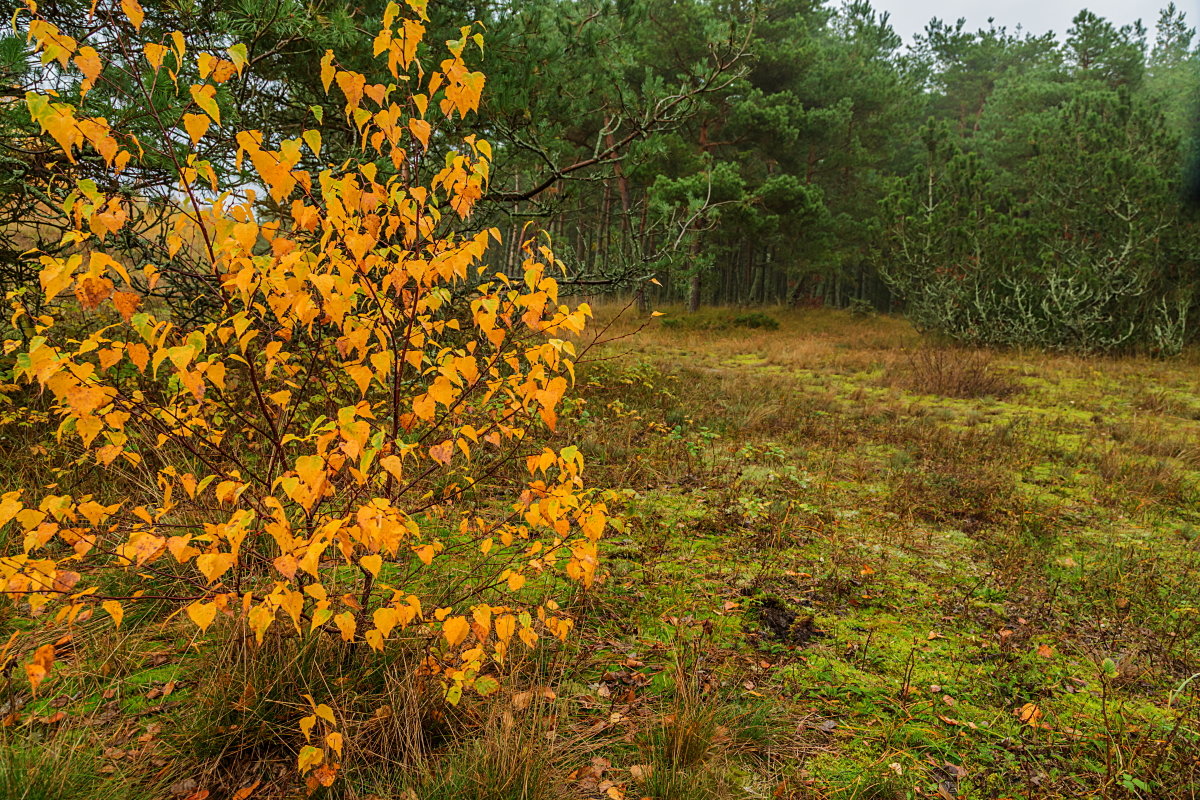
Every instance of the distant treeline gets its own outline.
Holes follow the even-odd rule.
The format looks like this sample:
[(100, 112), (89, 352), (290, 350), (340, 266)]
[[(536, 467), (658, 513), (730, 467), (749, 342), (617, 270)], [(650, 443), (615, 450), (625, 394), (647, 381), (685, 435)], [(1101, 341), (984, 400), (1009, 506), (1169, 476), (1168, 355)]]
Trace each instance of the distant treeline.
[[(1196, 223), (1180, 201), (1192, 145), (1197, 63), (1194, 31), (1174, 4), (1161, 12), (1153, 42), (1141, 24), (1120, 27), (1083, 10), (1062, 37), (932, 20), (910, 47), (866, 1), (833, 6), (807, 0), (526, 0), (520, 2), (431, 2), (431, 42), (450, 38), (464, 18), (482, 21), (486, 43), (474, 57), (488, 76), (481, 112), (463, 123), (492, 142), (497, 161), (488, 195), (470, 225), (504, 227), (506, 249), (493, 254), (493, 265), (510, 270), (519, 262), (515, 244), (526, 225), (548, 232), (578, 291), (638, 293), (644, 303), (805, 304), (906, 311), (918, 325), (976, 343), (1092, 350), (1145, 348), (1174, 353), (1195, 336), (1198, 243)], [(331, 162), (357, 153), (356, 126), (323, 91), (318, 64), (327, 47), (361, 54), (360, 70), (370, 70), (373, 21), (383, 15), (387, 2), (244, 0), (236, 5), (204, 0), (187, 6), (146, 3), (147, 25), (202, 32), (214, 49), (238, 39), (248, 45), (248, 72), (218, 98), (231, 126), (283, 132), (312, 122), (314, 106), (323, 110), (324, 157)], [(33, 273), (21, 258), (62, 165), (39, 159), (27, 113), (19, 102), (0, 106), (0, 223), (7, 221), (0, 253), (8, 286), (28, 284)], [(31, 59), (21, 31), (0, 43), (0, 76), (18, 97)], [(67, 1), (40, 9), (78, 38), (105, 43), (86, 23), (88, 3)], [(121, 189), (145, 196), (170, 189), (146, 168)], [(161, 256), (158, 234), (149, 223), (127, 246)], [(232, 173), (234, 148), (212, 136), (213, 167)], [(108, 95), (98, 86), (84, 103), (102, 111)], [(110, 110), (136, 119), (137, 108)], [(172, 288), (185, 301), (187, 285)]]

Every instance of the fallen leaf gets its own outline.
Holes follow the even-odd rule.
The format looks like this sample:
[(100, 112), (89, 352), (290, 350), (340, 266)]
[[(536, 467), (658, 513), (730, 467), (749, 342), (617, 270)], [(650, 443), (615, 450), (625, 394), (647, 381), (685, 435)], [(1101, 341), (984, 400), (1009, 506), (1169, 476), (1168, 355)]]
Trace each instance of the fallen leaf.
[(1032, 726), (1037, 726), (1044, 713), (1034, 703), (1026, 703), (1013, 713), (1023, 722)]
[(629, 768), (629, 772), (632, 779), (639, 781), (643, 781), (649, 778), (651, 773), (652, 767), (649, 765), (634, 765)]

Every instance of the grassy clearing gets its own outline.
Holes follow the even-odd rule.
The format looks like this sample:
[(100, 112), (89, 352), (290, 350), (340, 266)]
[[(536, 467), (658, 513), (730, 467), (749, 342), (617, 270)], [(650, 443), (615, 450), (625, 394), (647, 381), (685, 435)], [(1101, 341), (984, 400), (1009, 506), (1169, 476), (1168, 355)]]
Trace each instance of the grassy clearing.
[[(350, 746), (342, 781), (312, 796), (417, 800), (552, 798), (1188, 798), (1200, 795), (1200, 394), (1194, 360), (1086, 359), (1041, 354), (961, 352), (925, 342), (900, 320), (808, 311), (773, 313), (778, 328), (728, 312), (678, 315), (591, 355), (557, 435), (584, 448), (592, 483), (626, 488), (627, 532), (607, 541), (604, 581), (572, 602), (578, 633), (565, 645), (511, 664), (503, 692), (451, 708), (410, 677), (419, 646), (349, 661), (335, 643), (271, 640), (253, 653), (239, 630), (217, 630), (233, 672), (221, 672), (176, 628), (130, 619), (117, 639), (99, 622), (83, 629), (36, 701), (13, 678), (5, 688), (5, 759), (0, 764), (0, 798), (75, 797), (267, 798), (304, 795), (287, 774), (299, 747), (300, 692), (336, 699)], [(12, 777), (33, 769), (49, 781), (22, 783)], [(388, 713), (356, 716), (354, 709), (384, 706)], [(633, 334), (634, 323), (617, 320), (614, 331)]]

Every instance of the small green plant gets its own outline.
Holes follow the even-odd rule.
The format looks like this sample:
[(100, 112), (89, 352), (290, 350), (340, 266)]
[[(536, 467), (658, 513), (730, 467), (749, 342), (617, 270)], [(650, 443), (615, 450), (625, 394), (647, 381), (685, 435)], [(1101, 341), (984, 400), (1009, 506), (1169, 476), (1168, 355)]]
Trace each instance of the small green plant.
[(877, 316), (877, 311), (874, 305), (868, 301), (861, 298), (853, 298), (848, 305), (847, 310), (851, 316), (857, 319), (868, 319)]
[(777, 330), (780, 326), (778, 320), (762, 312), (752, 312), (736, 316), (732, 321), (735, 326), (754, 329)]
[(711, 451), (713, 443), (721, 435), (706, 426), (700, 426), (690, 431), (686, 430), (683, 425), (677, 425), (667, 433), (666, 438), (668, 442), (681, 444), (686, 456), (686, 465), (688, 473), (693, 473), (701, 470), (705, 456)]

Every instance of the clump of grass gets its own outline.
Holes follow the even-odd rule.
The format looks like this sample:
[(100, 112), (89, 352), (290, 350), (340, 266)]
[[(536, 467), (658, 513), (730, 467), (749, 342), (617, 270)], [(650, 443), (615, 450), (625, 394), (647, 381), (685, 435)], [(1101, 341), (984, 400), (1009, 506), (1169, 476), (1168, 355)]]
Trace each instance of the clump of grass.
[(720, 770), (716, 763), (729, 743), (728, 728), (721, 724), (722, 705), (700, 695), (689, 677), (676, 674), (677, 693), (667, 710), (640, 737), (639, 746), (644, 763), (635, 771), (642, 793), (657, 800), (688, 800), (692, 798), (715, 798), (719, 796)]
[(1197, 415), (1196, 409), (1184, 398), (1160, 386), (1142, 392), (1134, 400), (1134, 407), (1140, 411), (1159, 416), (1171, 416), (1194, 419)]
[(1178, 508), (1191, 508), (1200, 496), (1200, 488), (1191, 473), (1181, 469), (1169, 460), (1130, 454), (1117, 447), (1109, 447), (1089, 454), (1098, 474), (1106, 483), (1101, 493), (1113, 506), (1129, 506), (1134, 510), (1143, 510), (1150, 504)]
[(76, 738), (69, 741), (59, 738), (40, 740), (16, 736), (10, 730), (0, 742), (0, 800), (125, 800), (139, 795), (133, 784), (123, 780), (107, 778), (100, 773), (97, 754)]
[(928, 346), (909, 351), (906, 359), (889, 370), (884, 380), (889, 384), (915, 393), (967, 399), (985, 397), (1004, 398), (1020, 392), (1020, 386), (997, 368), (991, 354), (985, 351)]
[(1017, 476), (1013, 471), (1014, 446), (1007, 441), (1005, 432), (955, 432), (926, 423), (920, 435), (910, 432), (905, 459), (897, 459), (888, 508), (904, 517), (935, 523), (955, 525), (970, 534), (987, 527), (1010, 528), (1021, 516), (1028, 504), (1018, 490)]
[(571, 741), (558, 733), (554, 694), (542, 688), (516, 693), (493, 706), (482, 724), (461, 732), (444, 756), (435, 763), (431, 762), (429, 775), (419, 795), (424, 800), (551, 800), (562, 796), (569, 765), (580, 758)]

